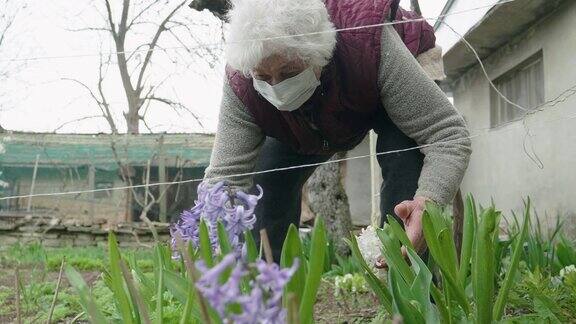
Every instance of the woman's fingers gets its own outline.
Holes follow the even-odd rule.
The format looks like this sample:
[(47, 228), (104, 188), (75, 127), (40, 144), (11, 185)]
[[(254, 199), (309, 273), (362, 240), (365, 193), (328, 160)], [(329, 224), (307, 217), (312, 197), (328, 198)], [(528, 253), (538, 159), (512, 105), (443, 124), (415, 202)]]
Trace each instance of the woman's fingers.
[(397, 216), (405, 222), (409, 217), (413, 210), (414, 210), (413, 201), (411, 201), (407, 200), (402, 202), (395, 206), (394, 211)]

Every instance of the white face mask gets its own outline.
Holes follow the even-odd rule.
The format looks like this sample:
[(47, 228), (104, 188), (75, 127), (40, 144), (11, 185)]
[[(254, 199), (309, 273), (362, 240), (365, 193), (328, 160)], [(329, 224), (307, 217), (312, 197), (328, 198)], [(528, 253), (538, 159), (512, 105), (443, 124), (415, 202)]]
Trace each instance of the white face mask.
[(293, 111), (301, 107), (313, 94), (320, 83), (311, 67), (307, 68), (307, 69), (295, 76), (287, 79), (273, 86), (264, 81), (253, 78), (253, 86), (260, 94), (280, 111)]

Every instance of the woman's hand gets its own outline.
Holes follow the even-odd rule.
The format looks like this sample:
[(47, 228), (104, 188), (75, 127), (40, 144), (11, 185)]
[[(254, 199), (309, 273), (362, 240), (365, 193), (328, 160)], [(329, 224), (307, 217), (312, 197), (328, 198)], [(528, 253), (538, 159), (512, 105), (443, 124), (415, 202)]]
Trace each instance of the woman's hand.
[[(420, 253), (424, 252), (426, 248), (426, 244), (423, 236), (422, 225), (422, 215), (425, 208), (425, 204), (428, 199), (424, 197), (416, 197), (412, 200), (406, 200), (395, 206), (394, 213), (403, 221), (405, 230), (408, 237), (417, 252)], [(382, 257), (376, 264), (376, 268), (387, 268), (387, 264)], [(402, 246), (402, 254), (407, 257), (406, 249)]]

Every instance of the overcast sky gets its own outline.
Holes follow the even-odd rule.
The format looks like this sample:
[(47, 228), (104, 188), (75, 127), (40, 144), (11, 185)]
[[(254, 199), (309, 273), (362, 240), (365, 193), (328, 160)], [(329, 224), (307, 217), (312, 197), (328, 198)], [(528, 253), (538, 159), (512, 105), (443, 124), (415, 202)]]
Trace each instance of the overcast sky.
[[(4, 128), (21, 131), (51, 132), (58, 128), (60, 133), (88, 133), (109, 132), (109, 127), (102, 118), (93, 118), (67, 124), (73, 120), (98, 114), (98, 109), (88, 91), (69, 79), (79, 80), (95, 90), (98, 76), (99, 52), (111, 50), (110, 43), (105, 34), (91, 31), (77, 32), (70, 30), (86, 27), (103, 27), (101, 0), (57, 0), (45, 1), (31, 0), (19, 13), (6, 47), (0, 53), (0, 67), (5, 66), (8, 58), (46, 57), (77, 55), (82, 57), (46, 59), (30, 61), (1, 86), (0, 111), (0, 123)], [(168, 54), (155, 52), (153, 67), (148, 76), (151, 83), (166, 79), (159, 93), (167, 97), (176, 98), (199, 116), (204, 127), (200, 127), (191, 114), (184, 111), (178, 113), (161, 103), (151, 107), (147, 116), (148, 123), (154, 132), (215, 132), (219, 107), (223, 69), (222, 59), (214, 60), (214, 56), (221, 58), (221, 49), (213, 48), (208, 61), (197, 55), (180, 50), (167, 50)], [(186, 9), (182, 11), (181, 19), (193, 22), (196, 40), (184, 39), (191, 44), (219, 42), (221, 38), (221, 26), (218, 20), (208, 14)], [(111, 65), (107, 71), (104, 87), (107, 98), (110, 103), (121, 131), (125, 129), (121, 113), (126, 104), (116, 65)], [(429, 0), (419, 0), (425, 17), (438, 16), (446, 1)], [(144, 27), (128, 41), (128, 49), (132, 49), (151, 38), (152, 29)], [(173, 37), (166, 35), (162, 43), (165, 47), (180, 46)], [(409, 0), (402, 0), (403, 7), (409, 7)], [(146, 132), (145, 128), (141, 125), (141, 131)]]

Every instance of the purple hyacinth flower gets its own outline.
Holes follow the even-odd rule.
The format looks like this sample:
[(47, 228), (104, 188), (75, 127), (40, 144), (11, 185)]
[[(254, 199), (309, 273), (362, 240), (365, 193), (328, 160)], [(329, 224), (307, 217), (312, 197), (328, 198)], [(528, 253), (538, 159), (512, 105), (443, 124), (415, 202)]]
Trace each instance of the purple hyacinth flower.
[(215, 253), (220, 252), (217, 230), (217, 225), (220, 221), (226, 230), (232, 246), (237, 255), (241, 255), (242, 246), (240, 238), (243, 233), (252, 229), (256, 221), (254, 210), (258, 201), (263, 195), (262, 189), (258, 185), (259, 195), (250, 195), (240, 191), (232, 194), (225, 182), (220, 182), (214, 185), (210, 185), (206, 182), (202, 182), (198, 187), (198, 197), (193, 208), (182, 213), (179, 220), (171, 227), (172, 245), (174, 251), (174, 257), (178, 258), (176, 242), (176, 237), (180, 237), (185, 243), (192, 242), (193, 247), (197, 248), (199, 244), (199, 226), (202, 219), (206, 222), (209, 232), (209, 236), (212, 248)]
[[(197, 268), (203, 274), (196, 284), (200, 292), (224, 322), (231, 321), (238, 324), (265, 323), (286, 323), (286, 310), (282, 308), (281, 298), (283, 289), (297, 269), (299, 263), (296, 259), (292, 267), (283, 269), (276, 264), (268, 264), (262, 261), (252, 264), (246, 264), (241, 260), (236, 259), (236, 255), (230, 254), (223, 258), (221, 262), (209, 270), (202, 262), (198, 262)], [(249, 291), (244, 294), (240, 288), (243, 281), (250, 283)], [(229, 268), (233, 268), (226, 282), (222, 282), (222, 274)], [(232, 305), (240, 308), (240, 313), (231, 310)]]

